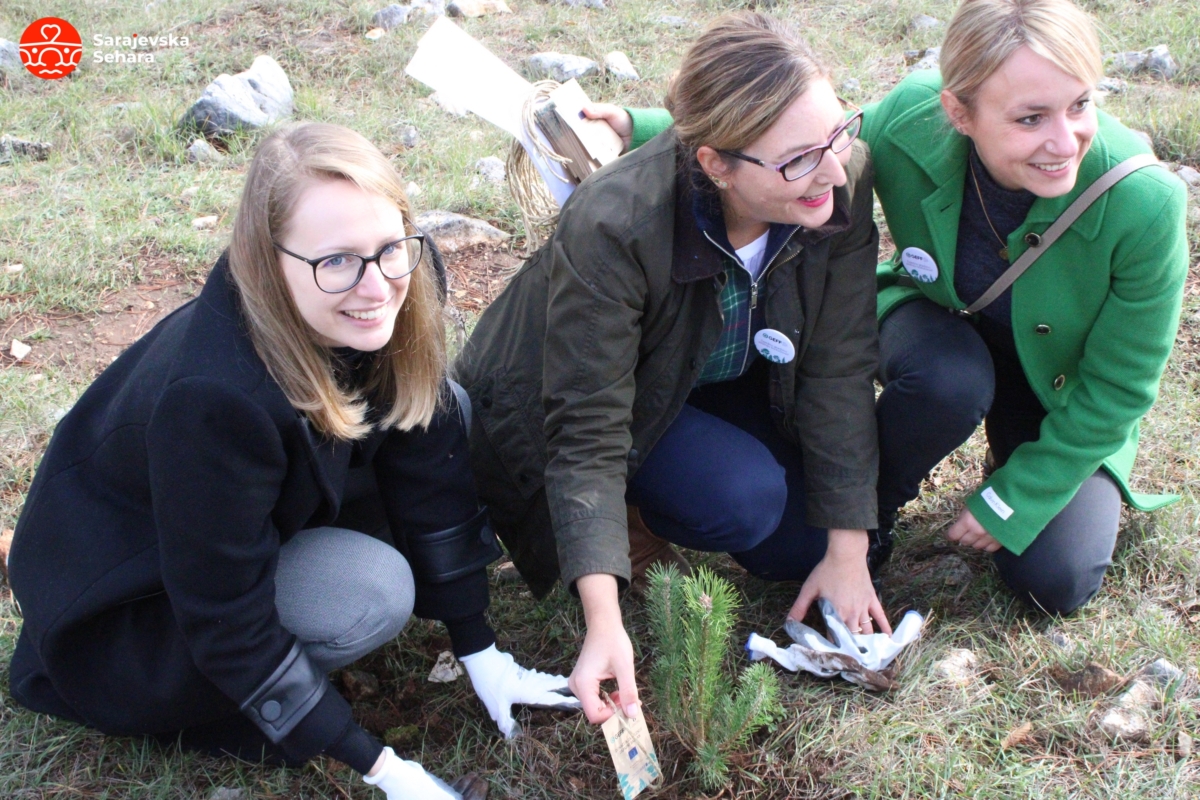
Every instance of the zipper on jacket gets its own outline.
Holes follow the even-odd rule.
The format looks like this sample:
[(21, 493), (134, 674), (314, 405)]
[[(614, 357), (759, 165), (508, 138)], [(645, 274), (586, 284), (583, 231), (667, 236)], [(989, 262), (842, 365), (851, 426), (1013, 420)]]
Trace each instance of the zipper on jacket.
[[(775, 261), (789, 243), (794, 236), (801, 228), (796, 226), (776, 251), (757, 279), (752, 280), (750, 291), (750, 314), (747, 321), (747, 334), (746, 347), (740, 372), (744, 373), (752, 345), (753, 313), (757, 307), (758, 299), (758, 286), (760, 282), (766, 279), (770, 272), (775, 266)], [(730, 253), (713, 239), (708, 233), (704, 231), (704, 236), (716, 248), (742, 266), (740, 259), (735, 255)]]

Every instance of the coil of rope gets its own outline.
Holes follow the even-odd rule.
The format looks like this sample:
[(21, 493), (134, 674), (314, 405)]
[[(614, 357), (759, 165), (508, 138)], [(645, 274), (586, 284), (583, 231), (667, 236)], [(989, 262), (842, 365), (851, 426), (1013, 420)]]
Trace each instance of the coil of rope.
[[(557, 223), (559, 208), (554, 198), (529, 154), (519, 140), (514, 139), (506, 161), (506, 172), (509, 191), (521, 211), (525, 228), (528, 254), (540, 247), (542, 234), (549, 235)], [(539, 138), (534, 113), (547, 100), (549, 94), (561, 85), (549, 79), (533, 83), (531, 93), (523, 104), (521, 119), (523, 129), (539, 154), (551, 163), (564, 164), (570, 160), (555, 152)]]

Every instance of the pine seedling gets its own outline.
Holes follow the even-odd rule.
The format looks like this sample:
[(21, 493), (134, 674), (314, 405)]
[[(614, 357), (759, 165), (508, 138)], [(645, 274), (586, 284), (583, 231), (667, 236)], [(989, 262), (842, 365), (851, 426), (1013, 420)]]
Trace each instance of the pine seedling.
[(691, 767), (707, 790), (715, 790), (727, 784), (730, 757), (744, 748), (753, 733), (782, 715), (777, 675), (765, 662), (742, 669), (733, 691), (731, 637), (736, 620), (737, 598), (733, 585), (702, 566), (691, 576), (682, 578), (673, 564), (665, 569), (656, 564), (649, 571), (649, 608), (652, 633), (658, 646), (650, 678), (661, 720), (695, 757)]

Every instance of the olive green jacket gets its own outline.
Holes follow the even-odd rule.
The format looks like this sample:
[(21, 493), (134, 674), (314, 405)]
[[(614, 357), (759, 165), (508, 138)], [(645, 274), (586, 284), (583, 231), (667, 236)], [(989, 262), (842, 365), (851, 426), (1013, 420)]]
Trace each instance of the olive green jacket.
[[(480, 493), (491, 509), (493, 522), (535, 595), (545, 594), (559, 575), (569, 587), (581, 574), (606, 573), (629, 579), (626, 483), (679, 412), (719, 338), (723, 327), (718, 301), (724, 278), (724, 256), (696, 227), (686, 169), (679, 169), (675, 133), (670, 131), (590, 176), (564, 205), (556, 233), (521, 269), (481, 317), (456, 365), (457, 378), (469, 390), (477, 421), (472, 432), (472, 461)], [(857, 147), (848, 169), (850, 183), (834, 192), (835, 216), (824, 229), (795, 232), (765, 269), (760, 296), (766, 298), (766, 325), (788, 335), (798, 353), (791, 363), (770, 365), (770, 399), (778, 428), (803, 449), (808, 523), (822, 527), (871, 528), (876, 522), (877, 451), (873, 383), (878, 357), (873, 284), (879, 236), (872, 219), (871, 174), (865, 148)]]
[[(1016, 348), (1031, 386), (1048, 413), (1037, 440), (1023, 445), (965, 503), (994, 539), (1019, 555), (1072, 497), (1085, 479), (1102, 466), (1118, 481), (1129, 504), (1147, 511), (1171, 502), (1172, 497), (1143, 495), (1130, 490), (1129, 477), (1137, 450), (1139, 421), (1155, 401), (1162, 372), (1175, 338), (1189, 260), (1185, 230), (1186, 191), (1183, 183), (1164, 169), (1149, 167), (1130, 175), (1101, 197), (1012, 287), (1012, 319)], [(954, 262), (970, 141), (950, 127), (939, 100), (940, 76), (935, 72), (918, 72), (906, 78), (879, 103), (866, 109), (862, 138), (869, 144), (876, 174), (876, 187), (898, 255), (880, 265), (878, 273), (880, 320), (901, 303), (923, 296), (949, 310), (966, 307), (954, 291)], [(1081, 192), (1114, 165), (1149, 148), (1111, 116), (1100, 111), (1098, 132), (1080, 167), (1077, 184), (1067, 196), (1037, 199), (1023, 224), (1008, 237), (1009, 254), (1014, 262)], [(927, 252), (938, 265), (938, 277), (930, 283), (908, 281), (899, 254), (911, 246)]]

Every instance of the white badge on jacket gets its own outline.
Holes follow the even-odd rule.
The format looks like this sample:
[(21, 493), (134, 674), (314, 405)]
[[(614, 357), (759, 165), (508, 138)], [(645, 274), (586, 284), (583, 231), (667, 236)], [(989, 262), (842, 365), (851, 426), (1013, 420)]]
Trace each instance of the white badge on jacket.
[(939, 273), (938, 267), (931, 255), (919, 248), (910, 247), (903, 250), (901, 257), (902, 264), (908, 273), (916, 280), (923, 283), (931, 283), (937, 280)]
[(781, 332), (769, 328), (760, 330), (754, 337), (754, 344), (757, 351), (765, 358), (774, 363), (781, 364), (791, 362), (795, 357), (796, 351), (791, 341)]

